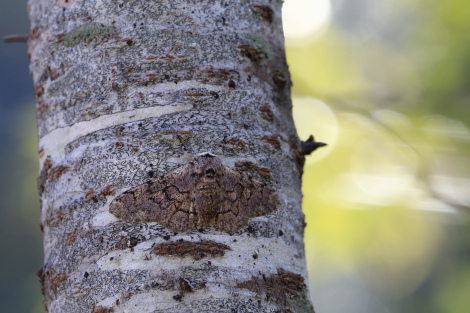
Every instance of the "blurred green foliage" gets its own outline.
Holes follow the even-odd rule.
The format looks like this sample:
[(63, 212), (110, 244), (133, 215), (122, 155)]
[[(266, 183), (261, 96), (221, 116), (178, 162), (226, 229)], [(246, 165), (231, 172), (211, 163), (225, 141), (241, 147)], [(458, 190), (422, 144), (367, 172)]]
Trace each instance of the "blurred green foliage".
[[(341, 21), (341, 16), (349, 13), (336, 11), (327, 30), (315, 39), (287, 40), (287, 54), (293, 82), (294, 116), (299, 133), (304, 140), (310, 133), (330, 145), (311, 156), (305, 170), (303, 189), (307, 226), (305, 235), (312, 294), (317, 312), (375, 313), (380, 312), (415, 313), (466, 312), (470, 304), (470, 155), (470, 87), (470, 3), (461, 0), (439, 1), (433, 0), (389, 1), (388, 11), (377, 15), (388, 15), (387, 23), (370, 23), (366, 32), (356, 31), (361, 28)], [(363, 15), (373, 14), (370, 1), (357, 1)], [(342, 306), (339, 299), (358, 293)], [(393, 23), (405, 23), (399, 28)]]

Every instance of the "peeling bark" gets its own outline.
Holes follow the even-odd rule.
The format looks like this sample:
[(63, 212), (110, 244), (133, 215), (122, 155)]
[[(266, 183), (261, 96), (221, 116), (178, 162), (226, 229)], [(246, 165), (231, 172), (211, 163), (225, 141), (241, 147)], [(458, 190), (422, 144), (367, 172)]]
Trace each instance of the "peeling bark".
[[(308, 297), (303, 242), (304, 218), (301, 209), (300, 179), (302, 167), (301, 145), (292, 122), (289, 75), (285, 58), (281, 21), (281, 0), (246, 1), (193, 1), (29, 0), (31, 31), (28, 42), (37, 107), (40, 171), (38, 182), (42, 214), (40, 225), (44, 235), (45, 265), (39, 272), (47, 310), (53, 312), (313, 312)], [(218, 168), (205, 166), (193, 187), (184, 185), (189, 178), (173, 186), (157, 184), (155, 194), (149, 193), (148, 205), (166, 200), (177, 206), (174, 187), (189, 200), (175, 211), (190, 216), (197, 205), (203, 222), (177, 228), (159, 218), (121, 220), (110, 212), (110, 205), (127, 191), (186, 166), (196, 155), (215, 155), (227, 169), (215, 173)], [(258, 210), (251, 202), (250, 187), (261, 195), (267, 190), (276, 194), (275, 206), (264, 211), (249, 213), (232, 229), (216, 223), (224, 213), (227, 223), (239, 219), (236, 206)], [(236, 201), (229, 209), (221, 201)], [(226, 180), (229, 170), (232, 176), (240, 179)], [(195, 169), (183, 174), (197, 175)]]

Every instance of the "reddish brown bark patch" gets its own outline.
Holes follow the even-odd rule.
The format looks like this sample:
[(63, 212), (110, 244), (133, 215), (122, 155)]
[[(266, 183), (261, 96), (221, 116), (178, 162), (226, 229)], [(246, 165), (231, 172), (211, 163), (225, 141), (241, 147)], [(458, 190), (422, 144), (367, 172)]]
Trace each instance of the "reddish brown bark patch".
[(272, 145), (274, 148), (279, 149), (281, 148), (280, 142), (277, 136), (264, 136), (260, 139)]
[(41, 82), (47, 81), (49, 78), (52, 82), (53, 81), (57, 79), (64, 74), (67, 69), (62, 63), (61, 66), (56, 68), (52, 68), (49, 66), (45, 69), (40, 79)]
[(74, 230), (70, 232), (66, 232), (66, 242), (67, 244), (71, 244), (75, 242), (79, 236), (79, 231), (78, 233), (77, 229), (74, 229)]
[(59, 178), (63, 173), (67, 171), (68, 167), (69, 166), (62, 165), (58, 165), (60, 166), (53, 167), (48, 174), (48, 179), (52, 179), (54, 180)]
[(119, 236), (115, 244), (114, 245), (114, 249), (120, 250), (125, 249), (128, 247), (128, 241), (129, 241), (127, 237), (123, 236)]
[(287, 79), (285, 77), (282, 72), (278, 71), (274, 71), (272, 74), (272, 79), (274, 83), (274, 89), (277, 90), (281, 90), (285, 87), (287, 83)]
[(40, 279), (41, 287), (41, 293), (47, 298), (43, 301), (43, 305), (46, 311), (48, 311), (48, 305), (49, 301), (48, 297), (56, 294), (59, 287), (62, 283), (68, 279), (68, 275), (64, 272), (58, 271), (54, 266), (50, 266), (46, 265), (38, 270), (37, 275)]
[(263, 167), (259, 167), (253, 164), (253, 163), (249, 161), (246, 161), (242, 162), (236, 162), (235, 166), (237, 170), (242, 171), (254, 173), (260, 176), (265, 179), (271, 179), (270, 170), (267, 168)]
[(179, 290), (184, 293), (192, 292), (195, 290), (202, 289), (206, 287), (206, 281), (200, 280), (192, 280), (185, 278), (180, 277), (179, 282)]
[(262, 17), (271, 24), (273, 21), (274, 13), (271, 7), (263, 5), (253, 5), (252, 7), (254, 12)]
[[(195, 104), (198, 105), (207, 105), (207, 102), (210, 101), (215, 98), (216, 99), (218, 98), (218, 94), (213, 91), (209, 91), (211, 92), (193, 92), (187, 93), (182, 96), (183, 99), (190, 101)], [(173, 133), (180, 133), (178, 132), (170, 132)], [(224, 82), (220, 82), (221, 85)]]
[(300, 292), (304, 292), (306, 288), (306, 284), (305, 284), (303, 276), (301, 275), (286, 271), (283, 269), (278, 269), (278, 274), (287, 292), (292, 295), (295, 295)]
[(41, 285), (41, 292), (44, 296), (45, 294), (45, 288), (44, 284), (46, 275), (45, 271), (45, 267), (41, 267), (36, 274), (38, 278), (39, 276), (40, 281), (39, 281)]
[[(34, 91), (35, 99), (38, 104), (38, 110), (39, 112), (40, 103), (42, 103), (43, 99), (44, 91), (44, 87), (42, 83), (36, 83), (34, 86)], [(45, 107), (45, 104), (44, 105)]]
[(57, 180), (62, 174), (68, 170), (68, 166), (62, 165), (61, 165), (54, 167), (53, 166), (52, 160), (50, 158), (46, 158), (46, 159), (43, 164), (43, 166), (38, 178), (37, 179), (37, 186), (40, 196), (44, 191), (46, 182), (52, 180)]
[(303, 173), (303, 169), (305, 162), (305, 156), (302, 152), (300, 145), (300, 143), (301, 143), (297, 137), (293, 136), (291, 137), (290, 137), (288, 142), (293, 152), (294, 156), (294, 160), (297, 166), (300, 175), (301, 177)]
[(179, 283), (180, 286), (179, 287), (181, 291), (186, 292), (193, 292), (193, 287), (190, 282), (186, 279), (182, 278), (180, 278)]
[(48, 110), (49, 109), (47, 104), (46, 103), (41, 101), (37, 101), (37, 105), (36, 108), (39, 119), (40, 117), (41, 119), (45, 117)]
[(93, 188), (90, 188), (85, 194), (85, 199), (88, 201), (92, 201), (97, 202), (101, 199), (103, 199), (107, 196), (115, 194), (114, 193), (114, 189), (115, 185), (107, 185), (100, 193), (96, 194)]
[(46, 224), (49, 226), (56, 226), (66, 219), (66, 214), (62, 208), (61, 206), (59, 209), (55, 211), (51, 209), (48, 209), (48, 216), (46, 220)]
[(210, 68), (205, 70), (201, 71), (201, 78), (200, 78), (203, 82), (207, 82), (217, 84), (223, 84), (228, 81), (239, 81), (240, 77), (239, 73), (237, 71), (229, 69), (217, 68)]
[(52, 68), (52, 69), (48, 67), (49, 71), (50, 80), (53, 81), (57, 79), (64, 74), (64, 69), (62, 68)]
[(259, 62), (263, 59), (264, 53), (261, 51), (257, 49), (252, 45), (249, 45), (243, 44), (238, 46), (239, 49), (241, 54), (249, 59), (254, 63), (258, 63)]
[(188, 92), (184, 94), (184, 96), (189, 97), (197, 97), (195, 98), (204, 97), (210, 96), (212, 95), (208, 92)]
[(39, 221), (39, 227), (42, 235), (44, 236), (44, 225), (42, 221)]
[(96, 196), (95, 195), (94, 189), (92, 188), (90, 188), (85, 194), (85, 198), (88, 202), (89, 201), (95, 200)]
[(47, 158), (46, 159), (43, 163), (43, 166), (38, 178), (37, 179), (37, 187), (40, 195), (41, 194), (43, 193), (45, 188), (45, 184), (47, 180), (48, 172), (52, 167), (52, 163), (51, 159)]
[(225, 138), (223, 142), (224, 144), (229, 145), (237, 146), (241, 148), (245, 148), (246, 147), (245, 143), (246, 144), (243, 140), (233, 137), (229, 138)]
[(182, 257), (191, 256), (195, 260), (199, 260), (208, 256), (215, 257), (220, 257), (224, 255), (226, 250), (231, 250), (230, 246), (212, 241), (205, 240), (200, 242), (191, 242), (187, 241), (169, 242), (160, 244), (154, 247), (153, 252), (155, 255), (174, 256)]
[(114, 193), (114, 189), (115, 185), (107, 185), (99, 194), (99, 196), (101, 196), (105, 197), (111, 195), (115, 194)]
[(40, 34), (39, 27), (37, 26), (35, 27), (31, 30), (30, 37), (31, 40), (35, 40), (39, 38), (40, 36)]
[(274, 115), (270, 108), (266, 106), (263, 106), (259, 108), (260, 114), (261, 112), (261, 117), (266, 120), (270, 122), (272, 122), (274, 119)]
[(90, 312), (95, 313), (112, 313), (114, 312), (114, 308), (110, 308), (99, 306), (96, 307)]
[(306, 290), (306, 286), (304, 279), (301, 275), (286, 271), (283, 269), (278, 269), (278, 273), (267, 277), (263, 275), (260, 277), (254, 277), (250, 280), (237, 283), (236, 288), (240, 288), (247, 289), (258, 294), (263, 297), (268, 301), (274, 301), (283, 308), (289, 308), (291, 304), (289, 300), (305, 292)]

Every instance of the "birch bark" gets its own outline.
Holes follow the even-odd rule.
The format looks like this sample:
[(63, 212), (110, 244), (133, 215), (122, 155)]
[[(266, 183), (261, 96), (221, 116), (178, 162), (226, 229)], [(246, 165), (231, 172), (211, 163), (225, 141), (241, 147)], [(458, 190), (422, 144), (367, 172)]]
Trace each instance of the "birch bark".
[[(308, 293), (303, 244), (304, 221), (301, 206), (300, 180), (303, 158), (291, 116), (290, 83), (285, 57), (281, 19), (281, 0), (238, 1), (57, 0), (29, 0), (31, 27), (29, 50), (37, 104), (40, 168), (38, 187), (41, 197), (41, 227), (44, 236), (45, 264), (40, 272), (46, 308), (54, 312), (313, 312)], [(109, 213), (110, 204), (126, 190), (166, 174), (191, 162), (193, 156), (207, 152), (216, 155), (226, 167), (274, 189), (279, 201), (273, 213), (249, 219), (246, 225), (230, 234), (214, 225), (178, 233), (158, 222), (126, 222)]]

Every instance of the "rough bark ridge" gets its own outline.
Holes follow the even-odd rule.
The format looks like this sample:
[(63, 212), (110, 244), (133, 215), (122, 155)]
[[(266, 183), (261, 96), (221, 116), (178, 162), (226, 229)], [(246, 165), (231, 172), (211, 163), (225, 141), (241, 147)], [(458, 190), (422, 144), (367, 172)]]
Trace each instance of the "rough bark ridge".
[[(45, 265), (40, 271), (46, 307), (52, 312), (313, 312), (308, 296), (303, 245), (303, 215), (301, 211), (299, 145), (291, 117), (290, 82), (284, 53), (280, 11), (281, 0), (244, 1), (52, 0), (29, 0), (31, 27), (29, 50), (36, 95), (41, 169), (38, 182), (42, 206), (41, 228), (44, 235)], [(187, 192), (185, 208), (172, 211), (204, 220), (187, 222), (184, 227), (175, 228), (160, 215), (156, 218), (122, 220), (110, 213), (110, 205), (125, 192), (152, 179), (158, 179), (155, 201), (171, 200), (173, 205), (182, 205), (167, 185), (174, 170), (182, 167), (191, 176), (188, 165), (200, 154), (214, 155), (221, 164), (210, 168), (211, 161), (204, 160), (204, 166), (195, 186), (184, 185), (178, 192)], [(234, 228), (225, 227), (215, 214), (226, 214), (224, 224), (236, 217), (244, 219)], [(256, 199), (249, 192), (257, 196), (256, 213), (246, 209)], [(275, 198), (266, 210), (257, 202)], [(242, 182), (237, 184), (223, 178), (229, 174)], [(219, 198), (232, 201), (234, 206), (222, 205)], [(243, 205), (245, 216), (237, 217)]]

